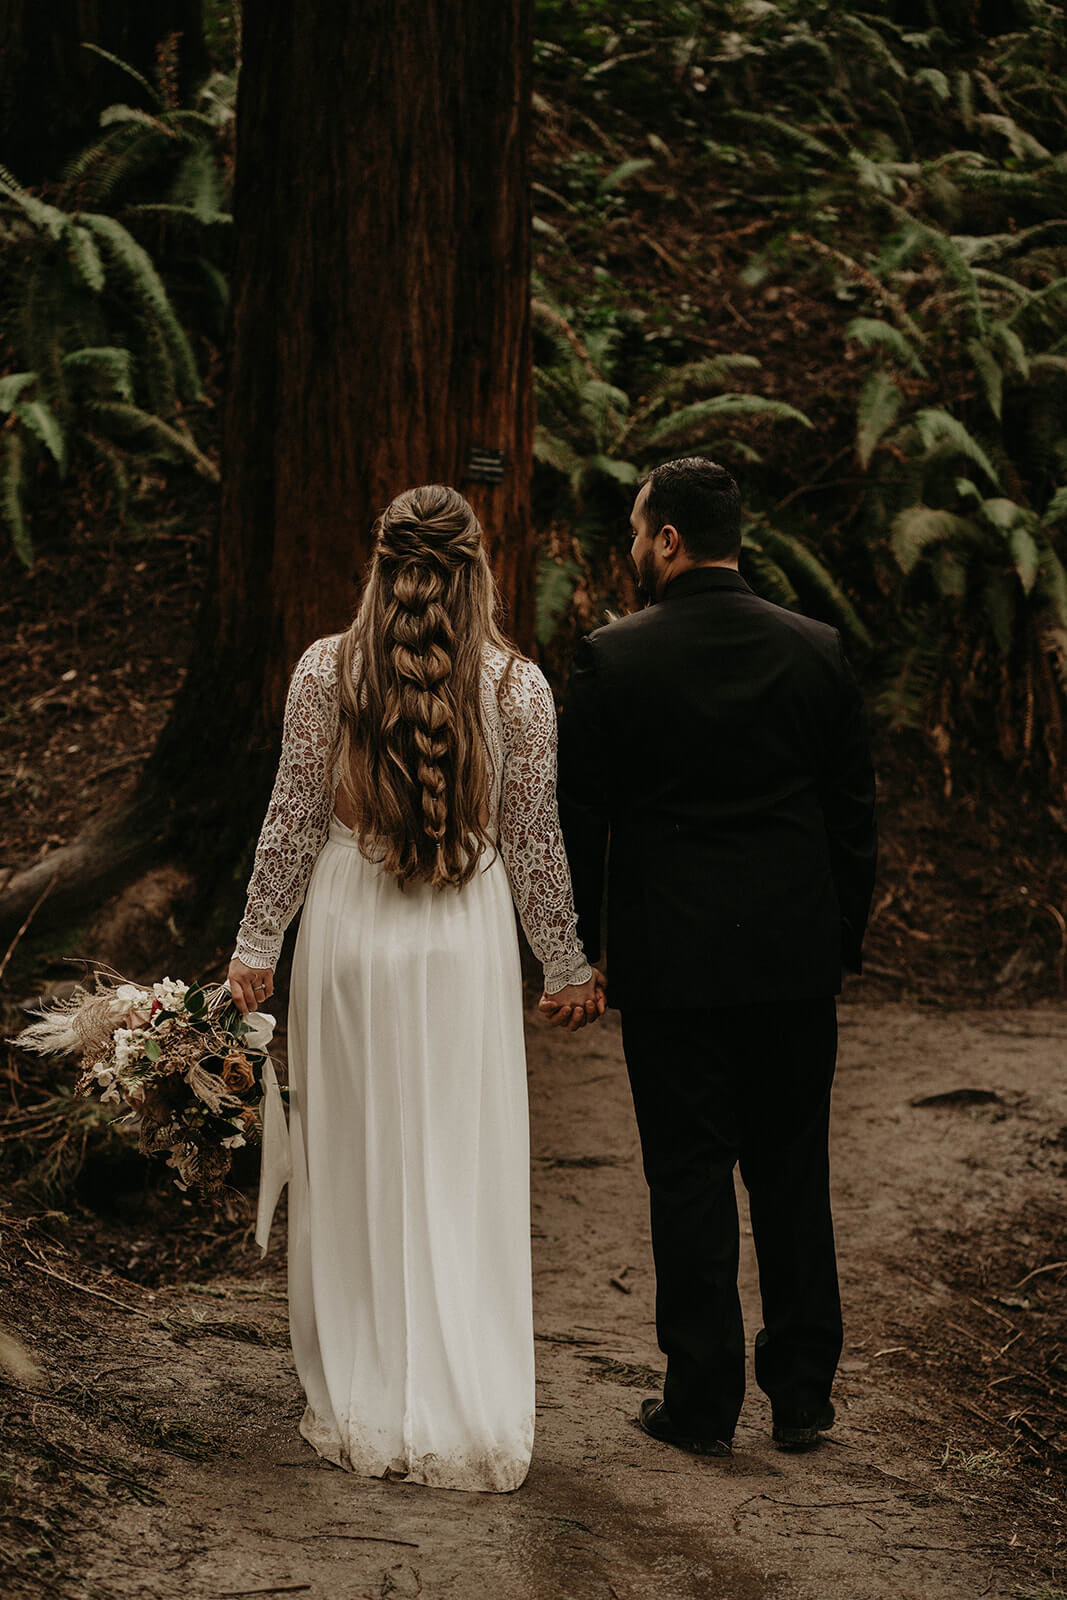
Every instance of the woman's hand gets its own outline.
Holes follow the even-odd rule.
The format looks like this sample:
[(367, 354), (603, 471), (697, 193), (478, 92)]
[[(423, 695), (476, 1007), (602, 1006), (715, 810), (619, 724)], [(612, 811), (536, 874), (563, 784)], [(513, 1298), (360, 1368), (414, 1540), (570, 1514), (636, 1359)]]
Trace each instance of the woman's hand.
[(261, 1008), (273, 993), (273, 974), (270, 968), (259, 969), (250, 967), (235, 957), (230, 962), (228, 973), (231, 996), (242, 1015)]
[(605, 1007), (606, 977), (595, 967), (590, 978), (585, 984), (568, 986), (550, 995), (543, 992), (538, 1008), (552, 1026), (562, 1026), (574, 1032), (602, 1016)]

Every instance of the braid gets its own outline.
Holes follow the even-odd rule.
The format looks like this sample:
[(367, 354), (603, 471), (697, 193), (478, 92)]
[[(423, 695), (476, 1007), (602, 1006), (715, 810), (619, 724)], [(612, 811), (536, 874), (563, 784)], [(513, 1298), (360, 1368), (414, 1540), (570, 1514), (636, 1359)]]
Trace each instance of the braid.
[(400, 494), (379, 518), (375, 548), (359, 613), (342, 642), (339, 658), (339, 727), (330, 760), (356, 819), (358, 840), (403, 884), (417, 878), (438, 887), (468, 882), (490, 840), (487, 830), (490, 777), (481, 727), (480, 699), (484, 644), (491, 643), (513, 660), (516, 653), (495, 626), (495, 589), (474, 511), (456, 490), (432, 484)]
[(445, 588), (444, 575), (430, 567), (418, 568), (413, 563), (398, 572), (393, 584), (393, 603), (388, 612), (384, 642), (395, 670), (400, 721), (409, 727), (414, 748), (415, 777), (421, 788), (421, 811), (426, 834), (440, 847), (447, 831), (447, 770), (450, 754), (447, 726), (453, 709), (447, 687), (452, 671), (453, 627), (440, 600)]

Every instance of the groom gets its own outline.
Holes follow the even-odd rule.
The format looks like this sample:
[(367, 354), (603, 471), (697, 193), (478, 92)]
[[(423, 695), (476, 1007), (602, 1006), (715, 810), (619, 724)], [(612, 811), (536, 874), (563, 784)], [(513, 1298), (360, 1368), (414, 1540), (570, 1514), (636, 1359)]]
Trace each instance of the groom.
[(647, 608), (580, 641), (560, 732), (560, 806), (585, 954), (598, 961), (606, 862), (608, 1002), (618, 1008), (650, 1195), (659, 1342), (668, 1359), (663, 1398), (643, 1401), (639, 1422), (655, 1438), (699, 1454), (728, 1455), (744, 1392), (746, 1351), (738, 1291), (738, 1223), (733, 1177), (735, 1163), (748, 1190), (764, 1320), (755, 1348), (756, 1381), (771, 1399), (774, 1441), (783, 1449), (809, 1449), (833, 1419), (830, 1392), (843, 1337), (829, 1196), (828, 1121), (836, 1052), (836, 1003), (843, 966), (858, 971), (875, 869), (874, 785), (860, 694), (835, 629), (758, 598), (738, 572), (741, 498), (731, 474), (708, 459), (688, 458), (658, 466), (639, 490), (631, 515), (632, 555)]

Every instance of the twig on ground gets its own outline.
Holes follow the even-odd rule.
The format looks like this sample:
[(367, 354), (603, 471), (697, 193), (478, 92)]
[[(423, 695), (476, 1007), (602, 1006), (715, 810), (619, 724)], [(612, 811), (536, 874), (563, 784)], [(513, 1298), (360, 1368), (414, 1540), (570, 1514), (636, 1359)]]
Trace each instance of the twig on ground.
[(58, 881), (59, 875), (58, 870), (48, 882), (31, 908), (22, 924), (14, 936), (0, 963), (0, 979), (1, 981), (11, 958), (20, 941), (30, 926), (37, 912)]
[(1013, 1286), (1019, 1289), (1035, 1277), (1054, 1271), (1067, 1268), (1067, 1260), (1049, 1263), (1034, 1269), (1026, 1275)]
[(29, 1261), (27, 1265), (82, 1293), (108, 1302), (131, 1314), (150, 1320), (156, 1315), (131, 1306), (120, 1300), (103, 1292), (78, 1283), (37, 1262)]

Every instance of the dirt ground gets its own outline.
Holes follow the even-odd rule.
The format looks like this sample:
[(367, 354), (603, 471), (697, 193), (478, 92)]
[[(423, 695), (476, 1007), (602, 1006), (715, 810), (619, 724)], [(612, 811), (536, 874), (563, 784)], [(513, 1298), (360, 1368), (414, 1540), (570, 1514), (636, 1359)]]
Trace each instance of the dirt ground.
[[(539, 1414), (533, 1468), (514, 1496), (471, 1495), (353, 1477), (320, 1462), (295, 1431), (302, 1403), (285, 1336), (284, 1229), (262, 1265), (248, 1235), (223, 1274), (151, 1288), (86, 1256), (39, 1217), (19, 1239), (1, 1223), (0, 1321), (31, 1351), (40, 1372), (0, 1383), (0, 1403), (11, 1440), (37, 1439), (36, 1467), (24, 1453), (5, 1477), (22, 1510), (5, 1541), (7, 1595), (59, 1594), (66, 1600), (213, 1600), (222, 1596), (300, 1593), (326, 1600), (378, 1597), (661, 1600), (961, 1599), (980, 1596), (1063, 1600), (1064, 1377), (1063, 1240), (1057, 1241), (1067, 1125), (1067, 1008), (962, 1013), (856, 1003), (844, 1005), (832, 1145), (847, 1339), (837, 1387), (838, 1424), (816, 1453), (789, 1457), (772, 1449), (766, 1400), (751, 1385), (730, 1462), (694, 1459), (647, 1439), (633, 1424), (637, 1403), (659, 1383), (647, 1210), (616, 1017), (574, 1037), (545, 1029), (532, 1014), (529, 1025)], [(749, 1332), (759, 1328), (756, 1269), (746, 1233), (743, 1286)], [(124, 1252), (152, 1251), (152, 1237), (116, 1227)]]

